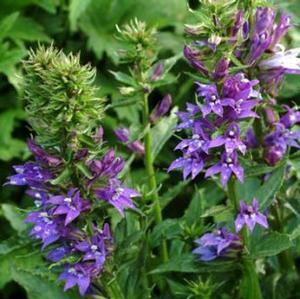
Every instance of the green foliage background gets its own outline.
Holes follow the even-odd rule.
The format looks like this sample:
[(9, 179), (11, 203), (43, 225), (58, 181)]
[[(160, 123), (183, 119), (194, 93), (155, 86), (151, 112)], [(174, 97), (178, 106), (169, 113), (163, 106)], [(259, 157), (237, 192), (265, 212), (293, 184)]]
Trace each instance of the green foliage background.
[[(117, 142), (111, 131), (119, 125), (123, 124), (131, 127), (132, 132), (138, 131), (140, 121), (137, 106), (121, 106), (122, 98), (118, 91), (119, 84), (115, 81), (109, 70), (117, 71), (125, 67), (118, 66), (116, 51), (121, 47), (115, 36), (115, 24), (121, 25), (135, 17), (159, 28), (158, 41), (161, 59), (181, 53), (185, 40), (183, 32), (184, 24), (192, 21), (185, 0), (13, 0), (0, 0), (0, 172), (1, 184), (5, 183), (5, 179), (12, 171), (11, 166), (20, 163), (29, 157), (25, 142), (30, 134), (26, 121), (27, 117), (23, 109), (22, 92), (22, 70), (21, 61), (26, 57), (28, 48), (36, 48), (38, 44), (53, 44), (67, 52), (80, 52), (82, 63), (90, 62), (97, 70), (97, 85), (101, 86), (99, 96), (107, 98), (108, 109), (104, 121), (106, 136), (110, 142)], [(0, 223), (1, 227), (0, 242), (0, 298), (7, 299), (25, 298), (36, 299), (58, 299), (77, 298), (74, 292), (63, 293), (60, 287), (53, 283), (54, 279), (44, 267), (38, 249), (28, 242), (26, 227), (22, 221), (22, 208), (31, 204), (21, 188), (6, 187), (0, 190)], [(172, 115), (159, 124), (155, 138), (156, 164), (159, 168), (157, 173), (160, 183), (164, 182), (163, 192), (163, 208), (173, 201), (172, 208), (164, 211), (168, 220), (154, 230), (151, 237), (154, 248), (162, 238), (177, 238), (182, 230), (181, 218), (190, 230), (201, 217), (216, 217), (219, 221), (228, 216), (221, 205), (211, 208), (222, 201), (224, 197), (212, 183), (203, 184), (200, 180), (191, 184), (177, 182), (181, 179), (179, 174), (166, 175), (166, 168), (175, 157), (172, 150), (176, 140), (170, 139), (170, 133), (176, 119)], [(178, 77), (173, 84), (162, 88), (150, 97), (152, 107), (168, 92), (172, 94), (174, 106), (184, 107), (186, 101), (193, 101), (193, 80), (185, 73), (191, 70), (183, 60), (179, 60), (172, 70), (174, 78)], [(179, 238), (172, 248), (173, 263), (156, 268), (153, 273), (166, 273), (171, 271), (190, 272), (198, 272), (189, 256), (179, 259), (182, 242)], [(282, 101), (297, 103), (300, 92), (300, 86), (298, 77), (288, 77), (285, 86), (281, 93)], [(292, 1), (280, 1), (279, 5), (293, 15), (296, 23), (300, 24), (300, 4), (298, 0)], [(142, 165), (138, 160), (131, 168), (130, 178), (134, 184), (143, 184)], [(187, 289), (170, 277), (168, 284), (174, 294), (183, 294), (181, 298), (187, 298)], [(298, 25), (288, 34), (291, 47), (300, 47), (300, 31)], [(255, 179), (246, 181), (250, 190), (257, 186)], [(127, 293), (128, 298), (143, 298), (130, 294), (134, 288)], [(201, 229), (189, 233), (196, 236), (201, 233)], [(134, 277), (127, 284), (134, 286)], [(124, 155), (128, 155), (125, 149), (120, 147)], [(202, 189), (201, 193), (196, 189), (196, 185)], [(198, 1), (190, 1), (193, 6)], [(218, 266), (226, 269), (226, 265)], [(299, 162), (297, 166), (300, 175)], [(208, 294), (206, 298), (213, 298)]]

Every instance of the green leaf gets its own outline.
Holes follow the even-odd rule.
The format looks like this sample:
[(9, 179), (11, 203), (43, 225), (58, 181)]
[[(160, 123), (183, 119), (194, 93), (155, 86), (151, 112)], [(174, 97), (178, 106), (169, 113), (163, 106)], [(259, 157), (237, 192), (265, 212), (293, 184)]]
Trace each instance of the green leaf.
[(152, 141), (152, 159), (155, 160), (155, 159), (165, 144), (171, 137), (172, 136), (177, 123), (177, 117), (175, 113), (178, 111), (178, 107), (174, 107), (168, 117), (164, 117), (151, 129)]
[(182, 219), (186, 222), (186, 224), (190, 226), (194, 224), (199, 222), (200, 217), (203, 211), (203, 191), (201, 190), (196, 189), (193, 196), (191, 201), (188, 207), (185, 211), (184, 215)]
[(16, 40), (16, 41), (20, 40), (29, 41), (50, 41), (50, 37), (46, 34), (43, 27), (38, 23), (32, 19), (27, 17), (20, 16), (13, 25), (8, 32), (9, 35), (12, 40)]
[(85, 11), (89, 5), (91, 1), (92, 0), (83, 0), (85, 1), (79, 0), (71, 0), (69, 4), (69, 18), (71, 31), (75, 31), (77, 28), (77, 22), (80, 17)]
[(56, 179), (52, 180), (51, 179), (51, 184), (53, 185), (57, 185), (65, 183), (67, 179), (68, 180), (70, 178), (71, 174), (71, 170), (68, 167), (63, 170), (63, 171)]
[(261, 257), (274, 256), (285, 250), (286, 250), (293, 246), (293, 242), (292, 242), (290, 237), (288, 234), (284, 234), (277, 232), (271, 232), (268, 234), (264, 235), (253, 244), (251, 244), (250, 248), (250, 252), (252, 256), (256, 258)]
[(9, 31), (12, 27), (18, 18), (19, 16), (19, 12), (15, 12), (7, 16), (3, 19), (1, 20), (0, 25), (1, 30), (0, 33), (0, 43), (6, 36), (7, 38), (8, 34)]
[(81, 161), (82, 162), (77, 163), (76, 166), (76, 167), (86, 178), (91, 179), (93, 178), (93, 176), (89, 169), (85, 164), (85, 163)]
[(259, 164), (258, 165), (252, 166), (247, 166), (244, 168), (245, 176), (246, 177), (257, 176), (272, 172), (274, 169), (274, 167), (266, 166), (268, 165)]
[(136, 87), (137, 85), (137, 84), (133, 78), (125, 73), (121, 72), (117, 72), (111, 71), (109, 72), (114, 76), (116, 80), (125, 84)]
[(285, 168), (286, 166), (284, 162), (282, 165), (275, 170), (271, 176), (255, 193), (254, 197), (259, 201), (260, 205), (260, 209), (263, 210), (265, 209), (271, 204), (274, 197), (279, 190), (282, 185), (284, 180)]
[(20, 214), (20, 212), (16, 206), (9, 204), (2, 204), (1, 207), (2, 212), (4, 217), (8, 220), (13, 229), (20, 233), (21, 232), (26, 228), (26, 224), (24, 222), (24, 216), (23, 218)]
[(179, 223), (178, 220), (174, 219), (167, 219), (155, 226), (150, 236), (150, 244), (153, 248), (154, 247), (158, 246), (161, 242), (162, 240), (166, 240), (173, 239), (177, 236), (179, 236), (181, 232), (181, 228)]

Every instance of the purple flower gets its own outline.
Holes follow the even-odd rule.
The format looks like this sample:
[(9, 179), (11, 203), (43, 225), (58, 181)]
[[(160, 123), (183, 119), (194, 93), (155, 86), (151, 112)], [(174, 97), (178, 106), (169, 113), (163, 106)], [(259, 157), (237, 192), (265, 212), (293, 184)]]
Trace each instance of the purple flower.
[(275, 15), (275, 11), (270, 8), (266, 8), (259, 7), (256, 11), (255, 24), (251, 44), (249, 55), (249, 63), (251, 64), (255, 62), (270, 46), (272, 42), (273, 38), (272, 34), (273, 30)]
[(283, 115), (280, 119), (280, 123), (281, 123), (287, 128), (289, 128), (293, 126), (294, 124), (299, 123), (300, 123), (300, 112), (293, 109), (292, 109), (286, 105), (284, 105), (284, 107), (287, 111), (287, 113)]
[(194, 68), (201, 73), (206, 76), (208, 75), (208, 71), (206, 67), (205, 67), (203, 63), (200, 59), (200, 54), (198, 50), (192, 50), (192, 48), (188, 46), (185, 46), (183, 52), (185, 57), (193, 68)]
[(74, 265), (67, 265), (65, 268), (64, 272), (59, 276), (58, 280), (65, 280), (66, 282), (65, 281), (64, 291), (66, 291), (76, 285), (78, 285), (80, 294), (84, 296), (88, 289), (91, 283), (92, 278), (97, 275), (97, 271), (94, 266), (87, 263), (78, 263)]
[(53, 179), (53, 175), (47, 170), (42, 168), (39, 164), (30, 162), (29, 162), (22, 165), (13, 166), (13, 167), (17, 174), (12, 176), (8, 177), (8, 182), (4, 185), (9, 185), (7, 184), (14, 185), (23, 186), (27, 185), (33, 187), (39, 188), (40, 187), (45, 183)]
[(169, 110), (172, 103), (172, 98), (170, 94), (166, 94), (168, 95), (165, 95), (161, 102), (155, 107), (150, 116), (150, 119), (152, 123), (154, 123), (158, 120), (159, 120), (161, 116), (165, 115)]
[(232, 174), (233, 174), (242, 182), (243, 182), (244, 176), (244, 171), (243, 169), (238, 162), (238, 160), (236, 152), (228, 153), (224, 152), (221, 157), (221, 161), (207, 169), (205, 176), (206, 178), (214, 175), (218, 173), (221, 173), (221, 182), (223, 186), (227, 186), (226, 185)]
[(191, 174), (192, 179), (194, 179), (202, 170), (204, 166), (204, 160), (206, 156), (204, 153), (200, 154), (196, 152), (195, 152), (191, 154), (186, 154), (185, 153), (183, 157), (178, 158), (172, 162), (168, 169), (168, 173), (169, 172), (175, 169), (182, 169), (183, 171), (183, 178), (185, 179)]
[(248, 149), (255, 148), (258, 146), (258, 143), (254, 133), (254, 130), (251, 128), (250, 128), (246, 131), (245, 138), (244, 142)]
[(94, 177), (93, 181), (97, 179), (99, 176), (111, 178), (114, 177), (122, 170), (124, 166), (124, 162), (122, 158), (118, 157), (115, 156), (115, 150), (111, 149), (107, 151), (107, 153), (99, 160), (90, 160), (88, 163), (89, 168), (92, 173)]
[(210, 143), (210, 142), (208, 137), (202, 129), (201, 124), (200, 122), (195, 122), (194, 126), (192, 130), (193, 134), (191, 139), (185, 139), (180, 142), (176, 147), (175, 150), (179, 149), (184, 151), (188, 155), (192, 153), (200, 150), (206, 153), (207, 155)]
[(133, 142), (129, 143), (127, 143), (129, 140), (129, 131), (127, 128), (121, 127), (114, 131), (117, 137), (121, 142), (126, 143), (127, 148), (131, 150), (133, 152), (143, 155), (144, 153), (144, 146), (141, 142), (137, 140)]
[(264, 228), (268, 228), (268, 224), (266, 216), (258, 211), (259, 205), (258, 206), (258, 201), (254, 198), (251, 205), (247, 205), (242, 199), (240, 202), (240, 210), (238, 215), (235, 221), (235, 224), (236, 232), (238, 232), (242, 229), (244, 225), (248, 226), (251, 232), (252, 232), (256, 224), (256, 223), (264, 227)]
[(56, 218), (55, 218), (46, 211), (41, 211), (43, 212), (32, 212), (28, 214), (25, 220), (25, 222), (30, 223), (34, 223), (34, 227), (32, 229), (30, 233), (30, 235), (37, 239), (41, 239), (43, 243), (42, 249), (53, 243), (58, 240), (61, 236), (63, 231), (60, 219)]
[(72, 189), (68, 192), (67, 196), (61, 195), (53, 196), (49, 198), (48, 203), (52, 204), (56, 206), (54, 210), (53, 215), (65, 215), (65, 226), (72, 222), (75, 219), (79, 216), (81, 212), (86, 211), (90, 208), (90, 204), (88, 201), (84, 200), (80, 197), (80, 191), (77, 189)]
[(246, 145), (241, 141), (240, 136), (240, 130), (238, 124), (234, 123), (231, 123), (227, 129), (224, 136), (220, 136), (210, 141), (210, 145), (209, 146), (210, 148), (217, 147), (224, 145), (225, 145), (225, 149), (227, 153), (231, 153), (235, 151), (236, 150), (240, 150), (244, 155), (246, 151)]
[(200, 97), (204, 97), (205, 99), (205, 103), (201, 108), (202, 113), (205, 118), (209, 113), (213, 112), (221, 117), (223, 116), (223, 106), (233, 105), (233, 101), (231, 100), (225, 99), (221, 99), (218, 94), (216, 87), (214, 84), (209, 85), (203, 84), (196, 82), (197, 88), (197, 95)]
[(273, 145), (275, 146), (270, 146), (266, 148), (264, 154), (264, 158), (267, 163), (272, 166), (275, 166), (283, 157), (286, 151), (287, 150), (283, 147), (279, 145)]
[(175, 114), (180, 118), (181, 122), (176, 128), (178, 132), (183, 129), (185, 129), (192, 128), (194, 124), (194, 120), (193, 117), (201, 111), (197, 104), (195, 105), (191, 103), (187, 102), (186, 105), (187, 112), (184, 112), (180, 111)]
[(35, 143), (33, 139), (31, 138), (27, 141), (27, 145), (29, 149), (32, 153), (37, 161), (46, 163), (47, 164), (54, 167), (57, 166), (62, 163), (62, 160), (60, 158), (54, 157), (48, 154), (47, 153), (42, 147)]
[(57, 262), (64, 258), (64, 257), (68, 255), (73, 251), (75, 250), (70, 247), (71, 246), (69, 246), (65, 245), (58, 247), (53, 250), (51, 250), (47, 256), (47, 259), (51, 261), (56, 263)]
[(158, 80), (163, 73), (164, 69), (164, 64), (162, 63), (158, 63), (155, 67), (150, 79), (151, 81), (155, 81)]
[(229, 232), (225, 229), (227, 228), (223, 228), (211, 233), (204, 234), (200, 239), (194, 241), (200, 246), (194, 250), (193, 249), (193, 253), (200, 255), (200, 259), (203, 261), (210, 261), (219, 257), (224, 256), (232, 251), (232, 250), (240, 248), (241, 244), (241, 241), (239, 236), (235, 234)]
[(243, 25), (244, 21), (244, 12), (240, 10), (239, 10), (236, 15), (235, 21), (233, 27), (231, 29), (231, 36), (230, 40), (234, 42), (235, 41), (237, 40), (237, 36), (239, 32)]
[(39, 208), (40, 207), (45, 205), (49, 197), (48, 193), (46, 191), (34, 188), (33, 188), (26, 190), (26, 194), (31, 197), (34, 198), (34, 202), (35, 206)]
[(264, 144), (268, 147), (272, 146), (276, 146), (281, 147), (284, 151), (285, 152), (286, 151), (288, 146), (299, 148), (300, 148), (300, 147), (297, 141), (300, 139), (300, 132), (297, 132), (291, 131), (285, 128), (285, 127), (282, 123), (278, 123), (276, 124), (275, 125), (275, 131), (267, 135), (264, 140)]
[(97, 197), (102, 200), (105, 200), (116, 208), (123, 217), (124, 215), (124, 209), (127, 208), (135, 208), (135, 206), (133, 202), (132, 203), (132, 198), (140, 196), (140, 193), (139, 193), (133, 189), (127, 188), (126, 187), (121, 185), (120, 181), (116, 179), (110, 179), (109, 184), (110, 185), (104, 188), (99, 188), (94, 190)]
[(107, 244), (112, 242), (112, 240), (110, 232), (109, 225), (105, 223), (103, 231), (96, 231), (90, 240), (77, 243), (75, 246), (76, 249), (81, 252), (85, 254), (84, 255), (82, 259), (84, 261), (93, 261), (95, 262), (95, 266), (98, 271), (102, 271), (103, 267), (106, 257), (108, 254)]
[(291, 17), (287, 15), (284, 14), (280, 16), (280, 18), (279, 23), (275, 26), (275, 30), (273, 34), (273, 38), (272, 43), (269, 48), (273, 48), (281, 39), (287, 32), (291, 25)]
[(221, 58), (218, 62), (215, 67), (215, 69), (212, 75), (214, 80), (220, 80), (227, 76), (229, 71), (229, 68), (230, 60), (226, 58)]

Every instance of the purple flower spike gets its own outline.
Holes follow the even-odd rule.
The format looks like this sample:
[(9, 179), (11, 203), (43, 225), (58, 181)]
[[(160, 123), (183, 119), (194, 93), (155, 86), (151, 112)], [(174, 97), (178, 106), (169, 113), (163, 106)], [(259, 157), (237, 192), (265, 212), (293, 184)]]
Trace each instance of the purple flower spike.
[(205, 176), (206, 178), (212, 176), (216, 174), (221, 173), (221, 182), (223, 186), (226, 186), (232, 174), (234, 174), (238, 178), (240, 182), (243, 182), (244, 178), (244, 171), (243, 169), (238, 162), (237, 156), (236, 152), (228, 153), (226, 153), (226, 152), (222, 154), (221, 161), (207, 169)]
[(195, 50), (192, 50), (189, 46), (185, 46), (183, 52), (185, 57), (193, 68), (200, 72), (204, 75), (206, 76), (208, 75), (208, 71), (206, 67), (205, 67), (203, 63), (199, 58), (199, 51)]
[(56, 207), (53, 214), (56, 215), (65, 215), (65, 226), (66, 226), (79, 216), (81, 212), (87, 211), (90, 207), (90, 205), (88, 201), (84, 200), (80, 197), (80, 192), (76, 189), (72, 189), (69, 191), (67, 196), (60, 195), (56, 196), (53, 196), (49, 198), (48, 203), (55, 205)]
[(150, 116), (150, 119), (152, 123), (154, 123), (158, 120), (159, 120), (161, 116), (165, 115), (169, 110), (171, 106), (172, 102), (172, 98), (170, 94), (166, 94), (168, 95), (165, 95), (161, 102), (155, 107)]
[(200, 259), (203, 261), (210, 261), (219, 257), (225, 256), (232, 251), (241, 248), (241, 241), (239, 236), (234, 234), (227, 231), (226, 228), (223, 228), (211, 233), (204, 234), (200, 239), (194, 241), (200, 246), (193, 251), (194, 254), (200, 255)]
[(210, 141), (210, 145), (209, 146), (210, 148), (214, 147), (218, 147), (225, 144), (225, 148), (226, 152), (230, 154), (236, 150), (240, 150), (244, 155), (246, 152), (246, 145), (241, 141), (240, 136), (240, 130), (238, 124), (234, 123), (232, 123), (227, 129), (225, 133), (225, 136), (220, 136)]
[(124, 209), (127, 208), (135, 208), (135, 206), (133, 202), (132, 203), (132, 198), (140, 196), (140, 193), (139, 193), (133, 189), (127, 188), (121, 185), (119, 180), (115, 179), (111, 179), (109, 183), (110, 183), (108, 187), (103, 188), (94, 190), (97, 197), (102, 200), (105, 200), (116, 208), (123, 217), (124, 215)]
[(252, 232), (256, 224), (256, 223), (264, 227), (264, 228), (268, 228), (268, 224), (266, 216), (258, 211), (259, 205), (258, 206), (258, 201), (254, 198), (251, 205), (247, 205), (244, 201), (240, 200), (240, 210), (238, 215), (235, 221), (235, 224), (236, 232), (239, 232), (243, 227), (245, 225), (249, 228), (251, 232)]

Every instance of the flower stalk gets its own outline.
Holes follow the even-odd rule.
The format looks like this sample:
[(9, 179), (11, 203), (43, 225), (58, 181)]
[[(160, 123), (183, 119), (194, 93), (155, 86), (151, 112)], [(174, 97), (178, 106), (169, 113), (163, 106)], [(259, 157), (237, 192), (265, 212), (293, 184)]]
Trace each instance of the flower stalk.
[[(145, 156), (144, 162), (145, 164), (148, 180), (148, 186), (151, 193), (152, 201), (154, 208), (154, 215), (156, 224), (162, 223), (162, 212), (160, 204), (160, 201), (158, 193), (154, 167), (153, 163), (152, 150), (152, 141), (150, 128), (149, 109), (148, 99), (148, 95), (146, 92), (144, 95), (144, 99), (143, 103), (144, 107), (143, 112), (144, 126), (146, 131), (144, 136)], [(168, 260), (168, 256), (167, 245), (165, 240), (163, 240), (160, 249), (160, 254), (163, 261), (165, 262)]]

